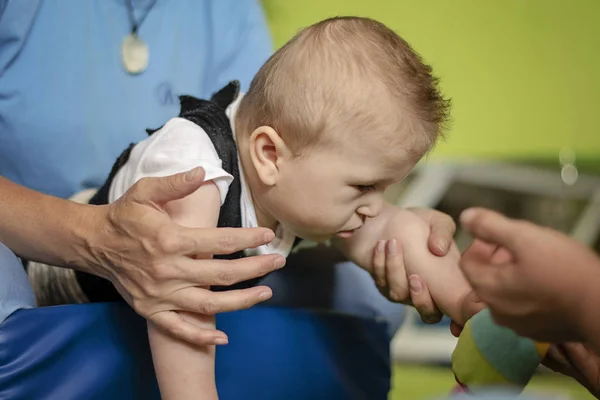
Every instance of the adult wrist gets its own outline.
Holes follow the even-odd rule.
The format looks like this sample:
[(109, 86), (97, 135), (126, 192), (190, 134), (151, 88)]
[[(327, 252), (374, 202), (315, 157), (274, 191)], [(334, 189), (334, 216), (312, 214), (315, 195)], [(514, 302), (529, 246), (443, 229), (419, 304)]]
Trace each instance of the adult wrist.
[(576, 328), (578, 333), (584, 341), (588, 341), (594, 345), (594, 349), (600, 354), (600, 318), (596, 317), (597, 310), (600, 305), (600, 260), (593, 265), (590, 265), (590, 273), (586, 275), (580, 275), (576, 278), (580, 280), (580, 287), (576, 294), (579, 300), (572, 308), (572, 321)]
[(102, 239), (101, 235), (109, 230), (107, 222), (108, 218), (108, 206), (98, 206), (82, 204), (75, 204), (74, 210), (68, 224), (70, 236), (71, 251), (67, 253), (68, 258), (64, 260), (66, 265), (83, 272), (89, 273), (103, 277), (107, 277), (110, 273), (107, 269), (99, 260), (99, 255), (97, 249), (101, 248)]

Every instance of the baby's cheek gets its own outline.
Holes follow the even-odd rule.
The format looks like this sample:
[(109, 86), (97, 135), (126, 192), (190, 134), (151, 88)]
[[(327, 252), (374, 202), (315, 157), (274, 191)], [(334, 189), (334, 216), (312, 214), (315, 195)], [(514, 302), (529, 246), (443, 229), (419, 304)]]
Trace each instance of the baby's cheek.
[[(337, 229), (340, 225), (339, 218), (334, 217), (333, 213), (324, 212), (323, 210), (316, 210), (308, 214), (306, 220), (305, 228), (315, 231), (320, 231), (329, 233), (333, 229)], [(343, 224), (343, 221), (340, 223)]]

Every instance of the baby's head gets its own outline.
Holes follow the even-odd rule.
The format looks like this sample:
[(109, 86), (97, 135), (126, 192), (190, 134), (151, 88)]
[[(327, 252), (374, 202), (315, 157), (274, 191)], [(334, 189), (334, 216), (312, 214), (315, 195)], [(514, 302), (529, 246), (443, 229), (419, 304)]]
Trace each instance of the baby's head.
[(383, 193), (387, 187), (404, 179), (420, 158), (431, 149), (442, 132), (449, 106), (437, 89), (437, 82), (430, 69), (403, 39), (381, 23), (366, 18), (344, 17), (326, 20), (304, 29), (270, 58), (259, 71), (241, 102), (235, 123), (240, 155), (249, 183), (261, 225), (271, 226), (278, 222), (301, 237), (316, 241), (326, 240), (337, 234), (348, 236), (369, 218), (379, 215), (383, 205)]

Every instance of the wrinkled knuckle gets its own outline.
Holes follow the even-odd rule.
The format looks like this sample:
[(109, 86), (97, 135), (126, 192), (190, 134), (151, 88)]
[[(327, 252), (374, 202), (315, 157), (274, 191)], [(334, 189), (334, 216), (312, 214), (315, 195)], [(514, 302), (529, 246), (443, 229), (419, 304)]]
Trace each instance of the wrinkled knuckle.
[(171, 278), (171, 273), (170, 273), (172, 269), (162, 264), (155, 264), (153, 268), (152, 269), (152, 273), (154, 280), (159, 282), (163, 282)]
[(219, 237), (218, 244), (222, 252), (229, 254), (235, 250), (236, 240), (232, 235), (224, 235)]
[(180, 247), (180, 243), (178, 239), (173, 230), (163, 227), (158, 231), (157, 236), (157, 246), (159, 251), (163, 254), (170, 254), (177, 253)]
[(158, 287), (155, 284), (151, 283), (147, 283), (141, 287), (143, 295), (147, 298), (151, 299), (155, 299), (159, 297), (160, 291)]
[(227, 270), (222, 270), (218, 272), (217, 277), (217, 284), (220, 285), (224, 286), (228, 286), (234, 283), (234, 279), (235, 279), (234, 275), (231, 271)]
[(219, 310), (218, 309), (218, 305), (212, 300), (207, 300), (203, 301), (200, 307), (204, 315), (212, 315), (216, 314)]

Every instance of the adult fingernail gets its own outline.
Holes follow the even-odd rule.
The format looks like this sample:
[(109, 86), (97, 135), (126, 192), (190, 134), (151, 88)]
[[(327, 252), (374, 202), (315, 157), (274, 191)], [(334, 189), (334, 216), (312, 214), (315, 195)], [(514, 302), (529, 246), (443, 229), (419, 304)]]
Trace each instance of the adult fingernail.
[(286, 259), (282, 257), (279, 257), (275, 260), (274, 265), (276, 269), (279, 269), (285, 266), (286, 262)]
[(393, 239), (389, 241), (387, 245), (388, 254), (393, 255), (395, 255), (396, 254), (398, 250), (397, 247), (397, 243), (396, 239)]
[(442, 239), (440, 239), (439, 241), (438, 239), (438, 244), (437, 244), (440, 251), (445, 252), (447, 252), (448, 248), (448, 242)]
[(465, 224), (467, 224), (471, 223), (474, 218), (476, 213), (476, 209), (468, 209), (464, 211), (463, 211), (460, 216), (460, 223), (464, 225)]
[(191, 181), (197, 177), (200, 173), (201, 172), (201, 168), (199, 167), (197, 167), (189, 171), (185, 174), (185, 180), (187, 181)]
[(422, 289), (422, 285), (419, 278), (415, 276), (411, 276), (410, 278), (409, 276), (409, 285), (411, 292), (418, 294)]
[(215, 344), (218, 345), (223, 345), (228, 344), (228, 339), (225, 337), (216, 337), (214, 341)]
[(381, 240), (377, 242), (376, 248), (376, 252), (381, 253), (383, 253), (385, 249), (385, 241), (383, 240)]
[(270, 291), (264, 291), (259, 294), (259, 300), (263, 301), (268, 299), (272, 297), (272, 292)]

